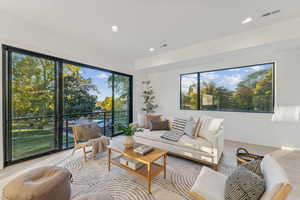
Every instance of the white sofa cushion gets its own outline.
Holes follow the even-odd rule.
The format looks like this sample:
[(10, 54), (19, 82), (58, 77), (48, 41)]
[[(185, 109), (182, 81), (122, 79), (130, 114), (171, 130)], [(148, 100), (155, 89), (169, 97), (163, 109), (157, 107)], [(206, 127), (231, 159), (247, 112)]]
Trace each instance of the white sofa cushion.
[(213, 147), (212, 143), (205, 139), (197, 138), (199, 139), (188, 137), (190, 136), (183, 135), (177, 142), (161, 138), (161, 134), (162, 135), (166, 132), (164, 131), (151, 131), (148, 129), (144, 129), (144, 132), (139, 132), (135, 134), (135, 137), (141, 137), (147, 139), (148, 139), (159, 142), (170, 144), (172, 145), (184, 147), (196, 150), (199, 150), (209, 155), (211, 155), (213, 152)]
[(224, 196), (225, 184), (227, 177), (221, 173), (215, 171), (207, 167), (203, 167), (200, 172), (200, 173), (191, 189), (191, 192), (194, 192), (198, 194), (205, 199), (210, 200), (224, 200)]
[(261, 163), (261, 170), (264, 176), (264, 177), (266, 184), (266, 190), (262, 197), (261, 196), (261, 200), (272, 200), (272, 198), (283, 184), (289, 184), (289, 181), (285, 172), (279, 164), (272, 156), (268, 155), (267, 154), (264, 158)]

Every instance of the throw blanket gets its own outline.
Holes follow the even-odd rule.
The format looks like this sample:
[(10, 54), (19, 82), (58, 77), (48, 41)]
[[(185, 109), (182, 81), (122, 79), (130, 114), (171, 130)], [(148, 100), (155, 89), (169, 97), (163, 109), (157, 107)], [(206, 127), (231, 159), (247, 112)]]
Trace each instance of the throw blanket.
[(161, 137), (162, 138), (173, 141), (177, 142), (184, 134), (183, 132), (172, 131), (168, 131), (164, 133)]
[(99, 137), (101, 138), (91, 139), (88, 141), (92, 146), (92, 149), (93, 157), (96, 158), (96, 155), (99, 153), (105, 152), (107, 149), (108, 144), (109, 146), (109, 138), (108, 138), (104, 136)]

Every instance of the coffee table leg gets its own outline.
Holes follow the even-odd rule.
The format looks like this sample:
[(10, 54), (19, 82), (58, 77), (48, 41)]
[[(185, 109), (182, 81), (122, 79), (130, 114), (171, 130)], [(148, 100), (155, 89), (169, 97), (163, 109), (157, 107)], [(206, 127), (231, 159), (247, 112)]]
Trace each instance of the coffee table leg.
[(109, 147), (108, 152), (108, 171), (112, 170), (111, 169), (111, 150)]
[(151, 163), (149, 163), (148, 166), (148, 191), (150, 195), (151, 193)]
[(166, 172), (167, 158), (167, 154), (165, 154), (164, 157), (164, 179), (166, 179)]

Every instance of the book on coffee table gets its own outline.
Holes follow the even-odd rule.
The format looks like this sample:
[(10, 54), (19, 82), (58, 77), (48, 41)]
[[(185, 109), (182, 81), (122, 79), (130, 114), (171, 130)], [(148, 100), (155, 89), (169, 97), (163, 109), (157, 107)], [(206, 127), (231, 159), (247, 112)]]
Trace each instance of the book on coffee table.
[(141, 155), (145, 155), (151, 152), (152, 150), (153, 152), (153, 147), (151, 147), (146, 145), (142, 145), (140, 146), (135, 148), (134, 151), (136, 153), (140, 154)]

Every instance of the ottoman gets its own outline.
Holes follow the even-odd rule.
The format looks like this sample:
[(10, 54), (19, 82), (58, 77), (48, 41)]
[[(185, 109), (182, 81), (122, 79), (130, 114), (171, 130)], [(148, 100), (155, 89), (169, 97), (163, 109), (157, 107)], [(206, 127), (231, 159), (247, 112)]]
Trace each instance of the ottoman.
[(88, 194), (80, 196), (72, 200), (113, 200), (113, 199), (109, 194), (105, 193), (90, 193), (92, 194)]
[(6, 185), (3, 190), (3, 199), (6, 200), (53, 200), (57, 199), (62, 200), (70, 200), (71, 190), (70, 184), (71, 180), (71, 173), (67, 169), (51, 166), (46, 167), (37, 168), (17, 177)]

